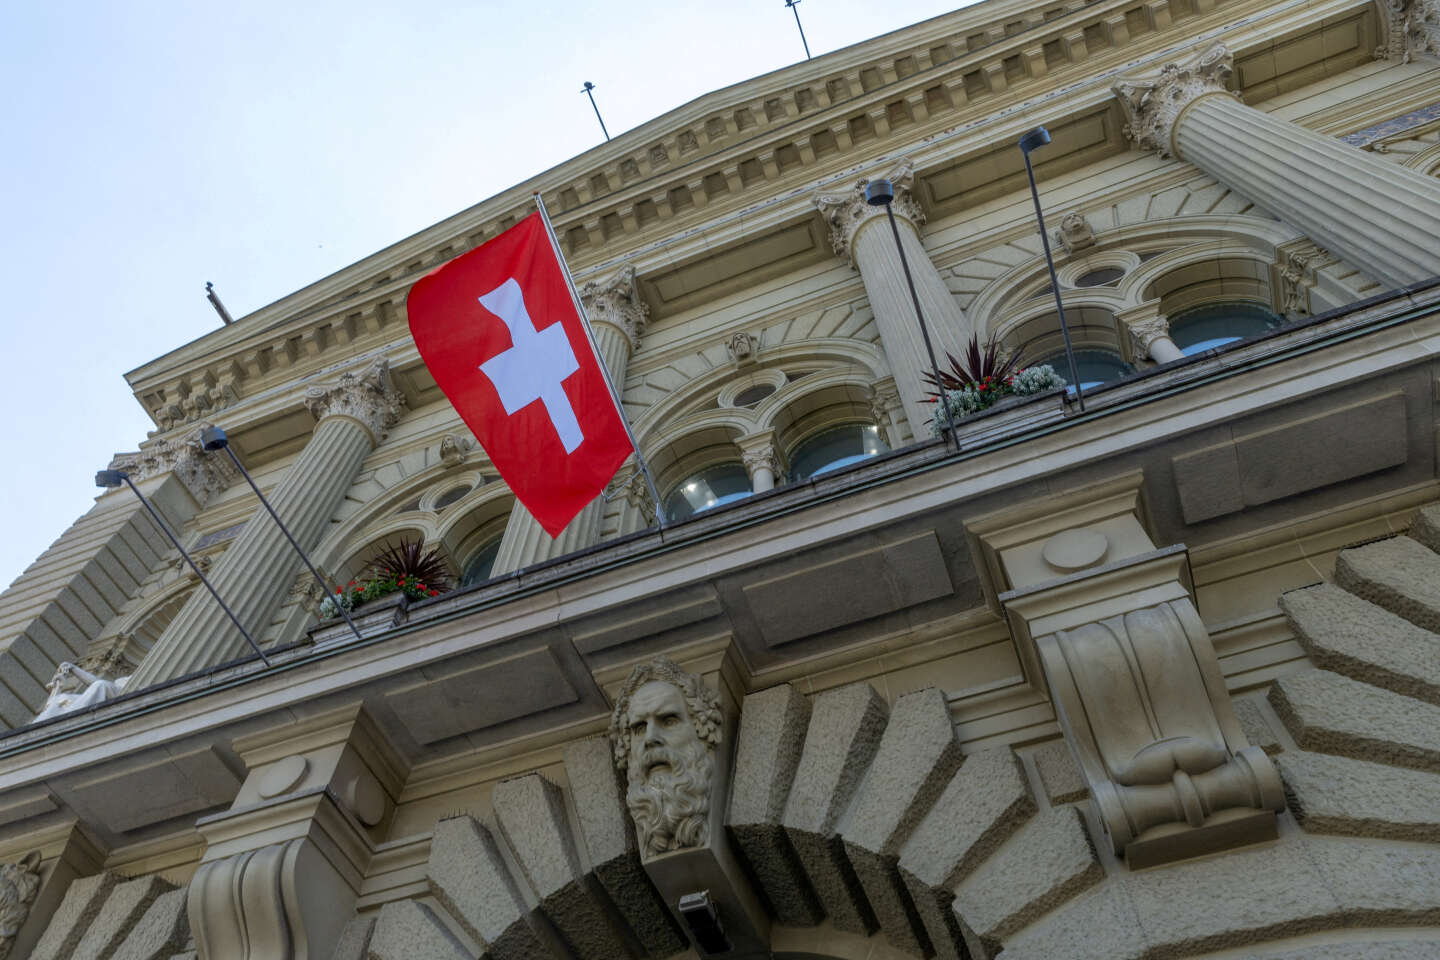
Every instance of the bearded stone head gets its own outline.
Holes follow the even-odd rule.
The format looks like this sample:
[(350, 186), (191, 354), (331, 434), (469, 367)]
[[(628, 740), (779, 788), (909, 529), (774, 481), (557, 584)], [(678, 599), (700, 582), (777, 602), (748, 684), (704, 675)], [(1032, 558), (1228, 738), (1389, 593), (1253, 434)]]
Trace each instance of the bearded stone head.
[(616, 765), (627, 773), (627, 804), (636, 828), (642, 855), (647, 858), (678, 849), (701, 846), (708, 842), (710, 802), (716, 747), (721, 743), (723, 718), (718, 697), (697, 677), (686, 673), (669, 660), (659, 659), (635, 668), (621, 690), (612, 713), (610, 733)]

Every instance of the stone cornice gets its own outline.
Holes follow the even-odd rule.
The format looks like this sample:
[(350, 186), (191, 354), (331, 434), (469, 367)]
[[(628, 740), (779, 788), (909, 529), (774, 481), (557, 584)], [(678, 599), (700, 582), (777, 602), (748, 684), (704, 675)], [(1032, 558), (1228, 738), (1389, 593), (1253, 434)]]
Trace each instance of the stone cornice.
[(1233, 73), (1234, 57), (1224, 44), (1217, 42), (1186, 59), (1165, 63), (1158, 72), (1125, 78), (1115, 83), (1112, 88), (1127, 115), (1126, 133), (1140, 149), (1155, 151), (1162, 158), (1179, 155), (1174, 140), (1175, 129), (1182, 114), (1196, 100), (1208, 94), (1230, 94), (1228, 83)]
[(305, 405), (318, 422), (337, 415), (357, 421), (369, 431), (377, 445), (399, 417), (405, 405), (405, 397), (391, 382), (388, 361), (382, 358), (374, 361), (361, 372), (346, 372), (332, 383), (309, 387), (305, 394)]

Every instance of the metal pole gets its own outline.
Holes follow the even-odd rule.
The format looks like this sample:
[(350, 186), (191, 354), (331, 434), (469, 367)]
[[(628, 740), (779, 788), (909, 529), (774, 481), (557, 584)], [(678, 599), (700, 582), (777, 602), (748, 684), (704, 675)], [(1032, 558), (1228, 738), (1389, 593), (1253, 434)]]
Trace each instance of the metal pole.
[[(306, 554), (290, 533), (286, 526), (260, 490), (258, 486), (227, 442), (224, 447), (230, 458), (252, 489), (261, 503), (280, 529), (292, 547), (297, 553), (322, 589), (322, 595), (329, 595), (329, 587), (325, 580), (311, 562)], [(335, 605), (358, 640), (364, 640), (363, 636), (360, 632), (342, 603), (337, 601)]]
[(952, 414), (949, 408), (938, 365), (911, 273), (906, 258), (890, 200), (885, 200), (884, 205), (900, 258), (904, 275), (907, 282), (917, 316), (939, 396), (938, 403), (943, 413), (949, 437), (958, 451), (959, 447), (958, 433), (956, 433)]
[(595, 113), (600, 124), (604, 135), (607, 142), (611, 139), (597, 106), (592, 92), (596, 85), (589, 81), (585, 81), (582, 90), (589, 98)]
[(590, 345), (604, 374), (615, 408), (634, 450), (637, 466), (645, 478), (653, 500), (657, 524), (663, 533), (665, 526), (665, 518), (657, 487), (641, 452), (641, 448), (625, 415), (620, 395), (612, 379), (596, 342), (588, 315), (562, 253), (542, 197), (537, 190), (533, 195), (554, 253), (566, 279), (576, 311), (580, 317)]
[(1022, 147), (1022, 151), (1039, 228), (1064, 342), (1068, 364), (1075, 390), (1080, 412), (1084, 413), (1083, 386), (1079, 378), (1076, 362), (1065, 316), (1051, 250), (1049, 243), (1036, 183), (1028, 150)]
[(179, 552), (212, 596), (231, 620), (247, 642), (268, 668), (271, 664), (265, 653), (231, 609), (220, 596), (211, 583), (179, 541), (162, 517), (138, 489), (128, 475), (122, 471), (114, 471), (134, 493), (166, 536)]
[(801, 0), (785, 0), (785, 5), (791, 9), (797, 24), (805, 51), (807, 60), (812, 59), (798, 13), (798, 4)]

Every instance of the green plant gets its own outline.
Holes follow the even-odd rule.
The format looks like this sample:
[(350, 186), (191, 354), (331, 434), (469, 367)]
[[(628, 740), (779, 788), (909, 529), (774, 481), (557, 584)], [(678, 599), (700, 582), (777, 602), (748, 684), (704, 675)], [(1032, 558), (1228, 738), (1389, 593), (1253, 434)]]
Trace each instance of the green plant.
[(320, 603), (319, 615), (323, 620), (338, 616), (341, 609), (351, 610), (362, 603), (400, 592), (413, 601), (437, 596), (451, 588), (451, 582), (437, 547), (425, 552), (422, 541), (404, 538), (397, 544), (388, 543), (368, 561), (368, 575), (358, 580), (352, 580)]
[(922, 379), (937, 389), (926, 395), (938, 399), (940, 390), (951, 391), (971, 387), (978, 389), (988, 383), (1004, 382), (1016, 367), (1024, 348), (1017, 349), (1013, 353), (1002, 350), (997, 339), (993, 335), (982, 350), (977, 334), (972, 333), (966, 348), (963, 361), (952, 354), (946, 354), (950, 370), (940, 370), (938, 384), (934, 372), (928, 371), (922, 374)]

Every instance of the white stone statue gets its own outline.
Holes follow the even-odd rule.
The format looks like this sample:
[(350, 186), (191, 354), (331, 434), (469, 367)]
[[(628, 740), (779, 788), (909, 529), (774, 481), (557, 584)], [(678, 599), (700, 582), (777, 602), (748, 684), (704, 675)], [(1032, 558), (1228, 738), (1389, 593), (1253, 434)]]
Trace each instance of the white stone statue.
[(47, 688), (50, 692), (45, 704), (34, 720), (39, 721), (84, 709), (120, 695), (129, 679), (128, 675), (114, 680), (103, 679), (68, 661), (61, 663)]
[(718, 697), (697, 677), (685, 672), (669, 660), (659, 659), (635, 668), (621, 690), (612, 715), (610, 733), (616, 765), (627, 773), (627, 805), (635, 824), (643, 858), (648, 858), (674, 850), (705, 845), (709, 838), (709, 817), (716, 748), (721, 743), (723, 718)]

